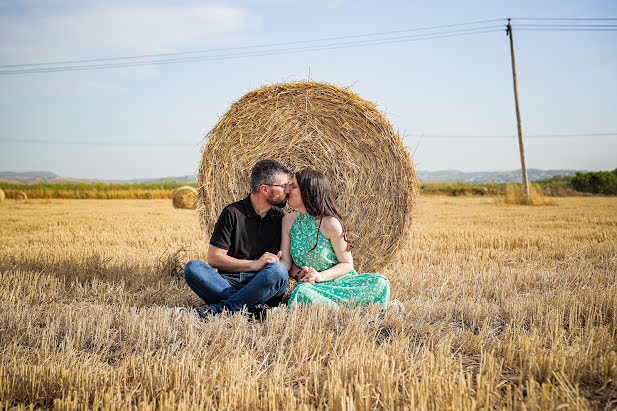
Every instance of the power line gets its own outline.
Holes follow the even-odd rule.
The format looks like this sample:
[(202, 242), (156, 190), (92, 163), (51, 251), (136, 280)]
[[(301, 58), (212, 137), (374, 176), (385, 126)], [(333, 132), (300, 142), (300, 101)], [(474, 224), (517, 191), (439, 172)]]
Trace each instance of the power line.
[[(391, 31), (367, 33), (352, 35), (328, 37), (315, 39), (242, 46), (189, 51), (152, 54), (146, 54), (127, 56), (59, 61), (31, 63), (4, 65), (0, 65), (0, 68), (20, 68), (42, 66), (49, 66), (114, 61), (179, 56), (184, 55), (214, 53), (226, 51), (235, 51), (295, 45), (352, 39), (367, 37), (386, 36), (386, 35), (424, 31), (433, 31), (448, 28), (468, 26), (475, 26), (483, 24), (498, 22), (505, 22), (506, 18), (497, 18), (442, 25), (428, 26), (398, 30)], [(617, 18), (539, 18), (515, 17), (510, 20), (533, 21), (574, 21), (578, 22), (595, 21), (617, 21)], [(601, 27), (601, 25), (586, 25), (592, 27)], [(569, 25), (572, 26), (583, 26), (581, 25)], [(517, 23), (517, 27), (522, 25)]]
[[(432, 138), (472, 139), (513, 139), (517, 137), (516, 135), (472, 135), (474, 134), (466, 135), (446, 135), (438, 134), (422, 133), (420, 134), (413, 134), (405, 136), (407, 137), (415, 137)], [(608, 132), (604, 133), (583, 133), (561, 134), (537, 134), (525, 135), (525, 138), (535, 138), (539, 139), (550, 138), (559, 138), (592, 137), (602, 137), (617, 136), (617, 132)]]
[(516, 23), (514, 27), (576, 27), (574, 28), (581, 27), (617, 27), (617, 25), (613, 24), (537, 24), (533, 23), (521, 24)]
[(554, 18), (534, 17), (515, 17), (510, 20), (520, 20), (541, 21), (617, 21), (617, 18), (560, 18)]
[(517, 30), (528, 31), (617, 31), (617, 24), (582, 24), (544, 23), (541, 24), (537, 23), (515, 23), (511, 26)]
[(523, 27), (513, 26), (518, 31), (566, 31), (575, 32), (579, 31), (596, 32), (602, 32), (617, 31), (617, 27), (615, 28), (599, 28), (595, 29), (589, 28), (527, 28)]
[[(124, 147), (128, 146), (141, 147), (194, 147), (201, 144), (203, 140), (192, 143), (159, 143), (155, 142), (139, 143), (119, 143), (103, 141), (55, 140), (33, 139), (0, 138), (0, 143), (15, 143), (59, 145), (81, 145), (104, 146), (113, 146)], [(449, 135), (425, 133), (409, 134), (402, 137), (406, 138), (411, 137), (416, 137), (432, 139), (433, 138), (438, 139), (443, 138), (450, 139), (513, 139), (517, 137), (516, 135)], [(617, 132), (605, 132), (603, 133), (583, 133), (561, 134), (544, 134), (526, 135), (526, 138), (564, 138), (587, 137), (600, 137), (617, 136)]]
[(260, 48), (269, 48), (273, 47), (293, 45), (350, 39), (356, 38), (380, 36), (418, 31), (428, 31), (456, 27), (482, 24), (499, 21), (503, 21), (506, 19), (491, 19), (462, 23), (434, 26), (430, 26), (400, 30), (383, 32), (377, 32), (345, 36), (329, 37), (317, 39), (274, 43), (213, 49), (181, 52), (152, 54), (148, 54), (119, 57), (62, 61), (42, 63), (15, 64), (13, 65), (0, 65), (0, 68), (10, 68), (49, 65), (74, 64), (90, 62), (99, 62), (119, 60), (128, 60), (148, 58), (159, 57), (175, 56), (191, 54), (201, 54), (225, 51), (233, 51)]
[[(0, 65), (0, 75), (46, 73), (68, 71), (76, 71), (172, 64), (265, 56), (371, 46), (463, 36), (496, 32), (505, 29), (506, 19), (501, 18), (442, 25), (419, 27), (399, 30), (330, 37), (315, 39), (232, 47), (169, 53), (147, 54), (129, 56), (59, 61), (20, 64)], [(514, 23), (516, 30), (533, 31), (617, 31), (617, 24), (599, 24), (594, 22), (608, 22), (617, 21), (617, 18), (534, 18), (521, 17), (511, 19), (522, 23)], [(503, 22), (497, 26), (491, 23)], [(534, 23), (523, 23), (527, 20)], [(577, 22), (567, 24), (563, 22)]]
[(55, 140), (33, 139), (2, 138), (1, 138), (0, 139), (0, 143), (16, 143), (56, 145), (82, 145), (95, 146), (128, 147), (167, 147), (165, 148), (174, 147), (195, 147), (200, 145), (202, 141), (194, 143), (156, 143), (158, 142), (150, 143), (117, 143), (105, 141), (85, 141)]
[(455, 30), (450, 30), (421, 34), (401, 36), (395, 36), (387, 38), (342, 42), (335, 42), (322, 44), (260, 51), (203, 56), (129, 62), (87, 65), (69, 65), (62, 67), (51, 67), (8, 70), (0, 70), (0, 75), (17, 74), (42, 73), (65, 71), (77, 71), (109, 68), (132, 67), (151, 65), (172, 64), (201, 61), (206, 61), (239, 58), (286, 54), (301, 52), (317, 51), (356, 47), (370, 46), (445, 38), (487, 33), (500, 31), (504, 30), (505, 26), (498, 25), (480, 27)]
[(505, 19), (492, 19), (444, 25), (430, 26), (383, 32), (377, 32), (353, 35), (330, 37), (315, 39), (286, 42), (271, 43), (254, 45), (211, 49), (179, 52), (152, 54), (146, 54), (129, 56), (91, 59), (73, 60), (51, 62), (35, 63), (4, 65), (0, 65), (0, 68), (10, 68), (40, 66), (70, 64), (78, 64), (82, 63), (140, 59), (146, 58), (165, 57), (192, 54), (201, 54), (225, 51), (233, 51), (260, 48), (265, 48), (323, 42), (366, 37), (383, 36), (387, 35), (420, 31), (427, 31), (440, 30), (446, 28), (458, 27), (498, 22), (499, 21), (505, 22)]

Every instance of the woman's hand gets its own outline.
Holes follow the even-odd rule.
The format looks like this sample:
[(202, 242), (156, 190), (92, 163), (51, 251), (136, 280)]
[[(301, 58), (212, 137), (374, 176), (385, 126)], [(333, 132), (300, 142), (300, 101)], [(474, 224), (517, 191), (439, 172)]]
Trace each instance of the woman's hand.
[(303, 266), (298, 274), (298, 281), (303, 282), (309, 282), (313, 283), (318, 282), (320, 281), (320, 277), (319, 272), (317, 272), (314, 268), (306, 266)]

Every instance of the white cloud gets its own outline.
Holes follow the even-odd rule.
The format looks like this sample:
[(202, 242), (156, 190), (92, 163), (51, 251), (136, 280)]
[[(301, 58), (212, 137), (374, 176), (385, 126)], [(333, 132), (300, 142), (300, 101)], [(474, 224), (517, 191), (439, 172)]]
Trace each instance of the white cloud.
[(89, 2), (80, 2), (54, 9), (45, 8), (44, 2), (29, 8), (25, 14), (4, 10), (0, 19), (0, 52), (3, 62), (21, 63), (31, 61), (44, 61), (68, 59), (119, 56), (131, 54), (144, 54), (190, 50), (202, 47), (213, 47), (246, 30), (257, 26), (261, 21), (243, 10), (226, 5), (179, 2), (162, 4), (156, 3), (106, 3), (96, 6)]

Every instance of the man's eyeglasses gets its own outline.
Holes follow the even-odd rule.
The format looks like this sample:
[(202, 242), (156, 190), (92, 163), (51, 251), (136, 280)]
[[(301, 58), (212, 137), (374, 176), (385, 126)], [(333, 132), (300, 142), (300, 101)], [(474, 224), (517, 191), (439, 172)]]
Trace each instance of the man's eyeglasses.
[(285, 183), (287, 184), (265, 184), (263, 185), (271, 186), (275, 186), (283, 188), (285, 191), (290, 185), (290, 183)]

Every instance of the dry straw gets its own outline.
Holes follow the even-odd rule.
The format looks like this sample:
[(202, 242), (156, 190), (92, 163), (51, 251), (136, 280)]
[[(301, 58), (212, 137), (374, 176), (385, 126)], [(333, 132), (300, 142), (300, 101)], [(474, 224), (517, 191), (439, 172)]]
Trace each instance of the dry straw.
[(175, 208), (193, 209), (197, 209), (197, 190), (190, 186), (182, 186), (175, 190), (172, 195), (172, 201)]
[(268, 158), (279, 160), (294, 171), (306, 168), (313, 168), (324, 172), (330, 180), (335, 198), (352, 233), (355, 267), (363, 271), (377, 271), (385, 266), (400, 250), (407, 249), (410, 242), (410, 230), (418, 187), (417, 177), (408, 151), (398, 134), (373, 103), (366, 101), (350, 91), (328, 84), (313, 82), (292, 82), (266, 86), (248, 93), (235, 103), (208, 134), (202, 153), (198, 176), (201, 218), (206, 230), (211, 231), (218, 216), (224, 206), (245, 196), (249, 190), (250, 169), (258, 160)]
[(506, 187), (505, 196), (503, 200), (506, 204), (529, 205), (557, 205), (554, 201), (545, 197), (541, 189), (531, 184), (528, 198), (525, 194), (523, 186), (518, 184), (511, 184)]

